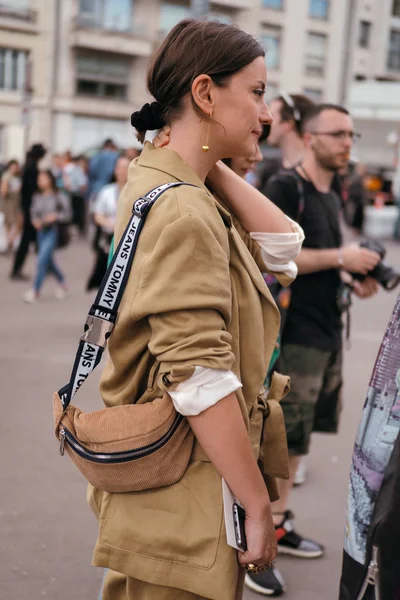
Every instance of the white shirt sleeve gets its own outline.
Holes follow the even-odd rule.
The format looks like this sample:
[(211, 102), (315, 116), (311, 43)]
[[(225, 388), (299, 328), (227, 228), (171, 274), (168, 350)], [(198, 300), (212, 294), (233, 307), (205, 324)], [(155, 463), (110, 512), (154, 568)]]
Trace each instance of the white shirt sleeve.
[(93, 212), (113, 219), (116, 215), (118, 193), (116, 189), (115, 184), (110, 184), (103, 187), (98, 194), (93, 208)]
[(108, 191), (106, 186), (99, 191), (93, 207), (93, 212), (104, 216), (108, 216), (109, 210)]
[(302, 229), (298, 223), (287, 217), (291, 224), (292, 229), (292, 233), (276, 233), (254, 232), (250, 233), (251, 238), (255, 240), (260, 245), (261, 249), (262, 258), (267, 268), (271, 271), (278, 272), (282, 272), (292, 278), (296, 278), (298, 270), (294, 260), (299, 255), (305, 235)]
[(196, 416), (206, 410), (231, 393), (242, 387), (242, 385), (234, 373), (230, 371), (224, 371), (196, 366), (195, 371), (191, 378), (179, 384), (175, 390), (168, 392), (172, 399), (176, 411), (185, 416)]

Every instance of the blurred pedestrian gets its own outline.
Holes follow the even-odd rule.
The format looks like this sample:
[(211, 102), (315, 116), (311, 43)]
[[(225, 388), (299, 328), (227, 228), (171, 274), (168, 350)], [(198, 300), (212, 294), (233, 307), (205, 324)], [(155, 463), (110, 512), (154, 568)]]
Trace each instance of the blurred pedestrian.
[(64, 158), (64, 154), (57, 153), (52, 156), (52, 163), (51, 170), (56, 180), (56, 184), (58, 189), (62, 190), (64, 186), (63, 178)]
[[(322, 104), (309, 109), (302, 122), (304, 152), (302, 161), (295, 169), (282, 171), (269, 180), (264, 193), (288, 215), (301, 224), (305, 234), (305, 242), (297, 261), (299, 275), (291, 287), (292, 294), (283, 331), (280, 370), (291, 377), (291, 390), (281, 404), (284, 412), (290, 456), (290, 480), (279, 482), (280, 500), (273, 505), (274, 519), (280, 552), (304, 558), (315, 558), (322, 555), (324, 550), (320, 544), (297, 533), (288, 503), (300, 457), (308, 453), (312, 430), (336, 433), (341, 403), (342, 369), (342, 327), (340, 298), (341, 297), (341, 270), (365, 275), (376, 266), (380, 259), (379, 255), (354, 244), (343, 246), (339, 220), (340, 199), (332, 187), (332, 181), (336, 173), (347, 165), (355, 134), (352, 121), (347, 110), (338, 105)], [(363, 283), (353, 281), (353, 292), (364, 299), (377, 292), (377, 283), (368, 277)]]
[(21, 280), (25, 281), (29, 278), (22, 273), (22, 269), (26, 259), (31, 243), (36, 241), (36, 232), (31, 221), (30, 211), (33, 195), (37, 192), (38, 164), (46, 154), (46, 150), (42, 144), (34, 144), (27, 154), (22, 176), (21, 195), (21, 208), (23, 219), (23, 228), (20, 243), (15, 256), (12, 270), (10, 276), (11, 280)]
[(4, 215), (4, 222), (6, 230), (7, 242), (8, 251), (12, 251), (16, 239), (21, 229), (22, 221), (20, 214), (20, 198), (21, 186), (20, 167), (17, 160), (11, 160), (7, 165), (1, 177), (0, 192), (0, 197), (2, 201), (2, 208)]
[(90, 160), (89, 171), (88, 194), (90, 201), (94, 201), (101, 188), (109, 183), (112, 177), (119, 154), (112, 139), (108, 138), (104, 142), (100, 151)]
[(94, 245), (96, 254), (96, 258), (94, 268), (87, 284), (87, 291), (99, 288), (107, 269), (107, 264), (108, 256), (113, 235), (118, 201), (119, 196), (127, 181), (128, 175), (128, 169), (130, 162), (129, 158), (125, 156), (120, 156), (116, 162), (114, 174), (115, 182), (107, 185), (102, 188), (99, 193), (93, 207), (93, 219), (97, 228)]
[(131, 147), (123, 151), (124, 156), (128, 157), (130, 161), (131, 161), (140, 156), (140, 150), (134, 147)]
[(54, 257), (58, 242), (59, 231), (58, 224), (70, 222), (71, 214), (68, 197), (57, 189), (55, 177), (50, 170), (38, 172), (38, 190), (34, 195), (31, 208), (31, 218), (33, 225), (38, 233), (38, 251), (36, 275), (33, 287), (24, 294), (23, 298), (26, 303), (34, 303), (38, 298), (46, 276), (51, 273), (59, 283), (53, 295), (58, 299), (62, 299), (66, 296), (67, 288), (64, 275), (56, 263)]
[(262, 154), (259, 145), (257, 145), (255, 153), (250, 157), (247, 158), (243, 157), (237, 157), (229, 159), (224, 159), (223, 162), (228, 166), (238, 175), (242, 178), (247, 180), (247, 176), (254, 171), (256, 166), (262, 159)]
[(72, 213), (72, 222), (77, 228), (81, 236), (83, 236), (85, 232), (86, 211), (85, 204), (85, 196), (87, 189), (88, 179), (86, 174), (82, 168), (81, 163), (82, 157), (77, 156), (72, 158), (65, 166), (63, 170), (63, 178), (65, 190), (69, 193), (71, 201)]
[(269, 107), (273, 119), (267, 139), (268, 146), (279, 149), (281, 153), (281, 161), (277, 161), (276, 157), (270, 159), (267, 155), (258, 167), (259, 179), (259, 188), (263, 193), (269, 178), (276, 173), (282, 168), (287, 169), (293, 168), (301, 162), (304, 152), (304, 144), (301, 133), (301, 122), (307, 112), (315, 104), (307, 97), (300, 94), (289, 94), (283, 93), (269, 103)]

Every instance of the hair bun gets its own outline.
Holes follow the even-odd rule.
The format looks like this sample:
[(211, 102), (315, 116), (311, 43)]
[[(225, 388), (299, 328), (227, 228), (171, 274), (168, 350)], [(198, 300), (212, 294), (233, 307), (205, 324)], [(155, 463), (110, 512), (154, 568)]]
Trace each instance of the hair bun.
[(166, 123), (164, 116), (164, 110), (160, 103), (154, 102), (150, 104), (148, 103), (143, 106), (140, 111), (134, 112), (131, 116), (131, 125), (139, 132), (144, 132), (151, 130), (161, 129)]

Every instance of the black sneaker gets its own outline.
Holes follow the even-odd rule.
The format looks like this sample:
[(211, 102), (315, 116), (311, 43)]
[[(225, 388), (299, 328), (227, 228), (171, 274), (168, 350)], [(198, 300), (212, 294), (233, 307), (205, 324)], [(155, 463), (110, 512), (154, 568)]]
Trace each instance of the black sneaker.
[(30, 277), (24, 274), (17, 272), (19, 273), (11, 273), (10, 276), (10, 280), (17, 281), (21, 281), (26, 282), (30, 280)]
[(268, 571), (263, 571), (256, 575), (251, 573), (246, 573), (245, 584), (251, 590), (262, 595), (274, 597), (281, 596), (286, 590), (284, 581), (278, 569), (273, 565)]
[(278, 552), (280, 553), (303, 558), (317, 558), (323, 555), (324, 551), (324, 547), (316, 542), (308, 539), (304, 538), (295, 532), (292, 520), (295, 518), (291, 511), (286, 511), (280, 524), (275, 526), (276, 535), (278, 544)]

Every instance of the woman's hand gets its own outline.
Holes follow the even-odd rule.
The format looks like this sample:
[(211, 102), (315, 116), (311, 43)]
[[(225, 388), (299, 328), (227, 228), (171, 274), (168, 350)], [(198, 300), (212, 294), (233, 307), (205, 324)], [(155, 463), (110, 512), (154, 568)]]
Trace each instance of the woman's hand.
[(171, 129), (169, 126), (165, 126), (160, 130), (157, 135), (152, 142), (155, 148), (160, 148), (164, 146), (168, 145), (170, 138), (170, 133)]
[(239, 551), (238, 555), (239, 563), (244, 567), (250, 564), (257, 566), (262, 566), (267, 564), (275, 559), (277, 554), (277, 541), (270, 506), (268, 509), (255, 516), (246, 514), (245, 528), (247, 544), (247, 551), (243, 553)]

